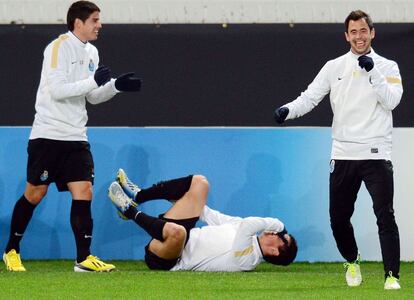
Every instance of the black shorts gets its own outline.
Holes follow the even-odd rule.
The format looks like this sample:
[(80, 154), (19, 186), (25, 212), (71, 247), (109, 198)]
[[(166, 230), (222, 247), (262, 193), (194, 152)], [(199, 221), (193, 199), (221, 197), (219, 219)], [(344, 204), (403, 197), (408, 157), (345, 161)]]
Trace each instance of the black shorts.
[[(145, 248), (145, 261), (147, 265), (150, 269), (159, 270), (170, 270), (176, 264), (180, 257), (173, 259), (164, 259), (159, 257), (150, 251), (149, 248), (150, 241)], [(159, 217), (159, 218), (166, 221), (178, 224), (182, 226), (186, 229), (186, 234), (187, 232), (185, 244), (186, 245), (189, 239), (190, 235), (190, 230), (195, 227), (196, 224), (199, 219), (199, 217), (177, 220), (165, 218), (163, 213)]]
[(94, 182), (94, 165), (89, 143), (84, 141), (62, 141), (39, 138), (37, 139), (29, 140), (28, 149), (27, 181), (34, 185), (48, 185), (54, 181), (59, 191), (68, 191), (67, 182), (86, 181)]

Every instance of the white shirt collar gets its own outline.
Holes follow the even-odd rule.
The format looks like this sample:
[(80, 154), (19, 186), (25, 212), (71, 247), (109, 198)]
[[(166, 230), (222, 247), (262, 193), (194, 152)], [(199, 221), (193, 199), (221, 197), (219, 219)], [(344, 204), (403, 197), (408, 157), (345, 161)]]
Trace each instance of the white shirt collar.
[[(371, 57), (373, 57), (377, 54), (376, 53), (372, 47), (371, 46), (370, 52), (364, 55)], [(361, 56), (363, 55), (353, 53), (351, 49), (349, 52), (351, 57), (357, 60), (360, 56)]]
[(69, 31), (68, 32), (68, 36), (73, 40), (75, 44), (83, 48), (85, 48), (88, 44), (88, 42), (85, 43), (80, 40), (73, 32)]

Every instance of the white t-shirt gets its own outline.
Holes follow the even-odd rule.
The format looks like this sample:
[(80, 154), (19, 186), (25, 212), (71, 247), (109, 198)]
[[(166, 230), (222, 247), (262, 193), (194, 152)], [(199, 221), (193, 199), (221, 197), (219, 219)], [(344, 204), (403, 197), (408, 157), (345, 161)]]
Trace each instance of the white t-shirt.
[(109, 100), (118, 92), (115, 88), (113, 79), (99, 88), (94, 79), (94, 75), (99, 63), (99, 58), (97, 48), (89, 43), (83, 43), (70, 31), (51, 42), (45, 49), (40, 82), (37, 93), (35, 107), (36, 112), (30, 139), (43, 138), (70, 141), (87, 141), (86, 126), (88, 118), (86, 108), (86, 100), (93, 104), (97, 104)]
[(257, 265), (263, 261), (263, 256), (258, 241), (257, 234), (266, 231), (282, 232), (284, 228), (284, 224), (276, 218), (267, 218), (253, 217), (243, 218), (227, 216), (206, 206), (205, 207), (199, 219), (208, 224), (200, 228), (193, 228), (190, 232), (190, 237), (177, 264), (170, 271), (184, 270), (203, 271), (218, 271), (229, 272), (253, 270)]
[(358, 65), (358, 55), (350, 52), (326, 63), (313, 81), (299, 97), (285, 106), (289, 108), (287, 119), (293, 119), (301, 116), (309, 112), (329, 93), (333, 113), (332, 134), (333, 141), (331, 159), (359, 160), (372, 159), (384, 159), (391, 160), (392, 144), (392, 130), (393, 126), (392, 111), (400, 102), (403, 91), (402, 82), (398, 66), (395, 62), (378, 55), (371, 48), (371, 52), (366, 55), (373, 59), (374, 67), (369, 73)]

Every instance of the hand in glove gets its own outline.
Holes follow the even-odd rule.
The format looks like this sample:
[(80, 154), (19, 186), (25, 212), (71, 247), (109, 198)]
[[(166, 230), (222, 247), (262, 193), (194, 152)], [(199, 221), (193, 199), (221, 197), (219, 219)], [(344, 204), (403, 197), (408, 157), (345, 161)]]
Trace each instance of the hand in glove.
[(374, 66), (374, 62), (372, 58), (368, 56), (364, 55), (363, 55), (358, 58), (359, 63), (358, 63), (361, 68), (366, 70), (368, 72), (372, 70)]
[(289, 113), (289, 109), (286, 107), (281, 107), (277, 109), (276, 109), (274, 113), (274, 117), (275, 119), (278, 124), (282, 124), (285, 120)]
[(120, 91), (126, 92), (130, 92), (139, 91), (141, 87), (142, 81), (140, 78), (134, 77), (135, 73), (133, 72), (129, 72), (131, 73), (126, 73), (119, 76), (115, 81), (115, 88)]

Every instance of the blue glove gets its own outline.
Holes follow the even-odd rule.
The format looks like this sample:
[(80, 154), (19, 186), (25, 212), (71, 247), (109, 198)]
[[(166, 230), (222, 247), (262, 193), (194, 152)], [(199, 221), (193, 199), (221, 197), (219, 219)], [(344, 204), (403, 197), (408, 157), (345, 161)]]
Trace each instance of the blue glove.
[(363, 55), (358, 58), (359, 64), (359, 65), (362, 69), (366, 68), (364, 69), (368, 72), (372, 70), (374, 66), (374, 63), (372, 58), (368, 56), (364, 55)]
[(141, 87), (142, 81), (140, 78), (134, 77), (135, 72), (129, 72), (131, 73), (126, 73), (121, 75), (116, 79), (115, 84), (116, 89), (120, 91), (126, 92), (139, 91)]
[(102, 65), (98, 67), (99, 68), (95, 71), (94, 78), (94, 79), (98, 86), (101, 86), (110, 81), (111, 77), (111, 69), (103, 65)]
[(279, 107), (281, 108), (276, 109), (274, 113), (274, 117), (276, 121), (278, 124), (282, 124), (285, 120), (289, 112), (289, 109), (286, 107)]

